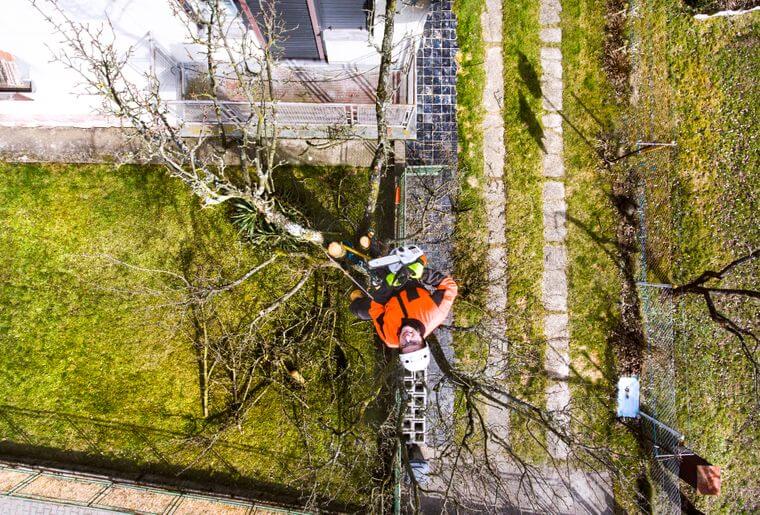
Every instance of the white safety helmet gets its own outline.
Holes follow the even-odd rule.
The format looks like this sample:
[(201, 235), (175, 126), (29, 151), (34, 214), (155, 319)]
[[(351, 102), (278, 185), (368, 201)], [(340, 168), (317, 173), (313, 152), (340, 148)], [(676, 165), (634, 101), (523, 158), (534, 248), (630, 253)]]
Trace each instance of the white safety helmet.
[(399, 357), (404, 368), (409, 371), (414, 372), (424, 370), (428, 367), (430, 360), (430, 351), (427, 344), (422, 349), (407, 353), (400, 353)]

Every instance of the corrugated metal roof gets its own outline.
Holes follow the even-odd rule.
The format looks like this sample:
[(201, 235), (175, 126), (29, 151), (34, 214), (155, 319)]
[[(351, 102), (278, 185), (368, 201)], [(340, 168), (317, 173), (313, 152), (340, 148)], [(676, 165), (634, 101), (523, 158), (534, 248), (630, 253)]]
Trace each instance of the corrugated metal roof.
[[(277, 0), (275, 4), (278, 14), (284, 23), (285, 31), (280, 46), (283, 50), (282, 58), (293, 59), (320, 60), (313, 28), (309, 14), (306, 0)], [(261, 19), (262, 5), (266, 10), (268, 0), (245, 0), (252, 13), (257, 19)]]
[(320, 18), (320, 23), (323, 29), (359, 29), (363, 30), (367, 29), (367, 13), (371, 8), (372, 1), (368, 0), (315, 0)]

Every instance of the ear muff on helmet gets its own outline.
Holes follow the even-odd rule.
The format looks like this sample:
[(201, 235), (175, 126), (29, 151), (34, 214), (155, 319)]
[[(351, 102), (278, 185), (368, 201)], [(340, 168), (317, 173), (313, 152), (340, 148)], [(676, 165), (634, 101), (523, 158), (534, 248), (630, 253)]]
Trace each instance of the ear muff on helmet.
[(407, 282), (411, 275), (411, 272), (408, 267), (403, 267), (394, 273), (390, 273), (386, 275), (386, 283), (392, 287), (401, 286)]
[(392, 287), (403, 285), (407, 280), (412, 279), (419, 280), (422, 276), (424, 272), (424, 265), (419, 262), (415, 262), (399, 269), (395, 273), (391, 272), (386, 275), (386, 283)]
[(416, 263), (408, 264), (406, 268), (410, 270), (410, 277), (413, 279), (420, 279), (424, 271), (424, 265), (420, 262), (414, 262)]

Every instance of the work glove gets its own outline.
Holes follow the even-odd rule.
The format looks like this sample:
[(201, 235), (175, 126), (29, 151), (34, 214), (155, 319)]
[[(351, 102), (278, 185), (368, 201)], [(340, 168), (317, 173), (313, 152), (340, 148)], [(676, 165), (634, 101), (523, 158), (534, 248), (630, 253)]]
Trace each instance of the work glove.
[(441, 272), (434, 270), (429, 269), (425, 269), (420, 280), (422, 284), (430, 287), (435, 288), (446, 278), (446, 275)]

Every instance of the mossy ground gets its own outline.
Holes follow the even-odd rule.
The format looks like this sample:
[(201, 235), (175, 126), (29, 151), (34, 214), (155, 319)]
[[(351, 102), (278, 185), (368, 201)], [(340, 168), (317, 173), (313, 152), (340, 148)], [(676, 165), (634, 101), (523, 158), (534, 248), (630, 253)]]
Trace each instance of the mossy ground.
[[(192, 463), (202, 447), (197, 438), (213, 434), (214, 424), (202, 418), (199, 398), (198, 367), (185, 322), (164, 296), (150, 294), (170, 286), (165, 276), (112, 266), (103, 256), (110, 256), (142, 268), (176, 271), (213, 270), (230, 281), (269, 256), (269, 251), (246, 244), (230, 221), (229, 206), (203, 209), (181, 183), (166, 177), (160, 169), (143, 167), (0, 165), (0, 336), (4, 357), (0, 370), (0, 434), (5, 444), (26, 445), (41, 452), (78, 454), (82, 461), (135, 468), (177, 471)], [(298, 486), (288, 467), (302, 457), (304, 440), (278, 395), (267, 394), (252, 410), (241, 430), (229, 431), (217, 447), (190, 467), (223, 479), (250, 479)], [(287, 260), (280, 260), (240, 287), (225, 300), (224, 311), (230, 316), (252, 313), (269, 303), (299, 279)], [(303, 189), (312, 191), (310, 208), (347, 216), (351, 206), (335, 209), (335, 201), (321, 185), (337, 181), (360, 192), (367, 178), (363, 170), (306, 168), (292, 172)], [(374, 357), (369, 329), (345, 315), (338, 322), (357, 392), (370, 390)], [(309, 444), (317, 456), (331, 444), (331, 433), (318, 425), (330, 423), (335, 414), (334, 390), (324, 386), (326, 370), (312, 370), (305, 366), (302, 372), (308, 382), (302, 397), (316, 410), (323, 401), (325, 408), (310, 430)], [(341, 499), (359, 502), (371, 471), (340, 467), (325, 471)], [(333, 299), (339, 303), (350, 288), (336, 277)], [(307, 297), (324, 294), (313, 280), (303, 291)], [(359, 429), (356, 436), (365, 435), (368, 450), (372, 448), (372, 432)], [(220, 410), (212, 391), (211, 417)]]
[[(642, 138), (677, 141), (677, 148), (651, 154), (640, 161), (645, 164), (649, 189), (647, 216), (649, 281), (684, 284), (708, 269), (717, 269), (757, 247), (760, 240), (758, 193), (760, 189), (758, 136), (760, 56), (760, 16), (756, 13), (733, 18), (697, 22), (679, 2), (671, 1), (645, 6), (633, 28), (640, 45), (640, 99), (631, 118), (632, 133)], [(698, 508), (710, 513), (756, 512), (760, 456), (757, 451), (756, 394), (753, 390), (751, 369), (736, 340), (710, 320), (703, 300), (693, 297), (680, 300), (674, 325), (676, 333), (676, 409), (678, 429), (687, 436), (687, 444), (710, 461), (723, 468), (723, 493), (718, 497), (695, 496)], [(758, 330), (757, 303), (721, 297), (717, 307), (751, 329)], [(758, 289), (760, 269), (756, 263), (736, 270), (722, 285)]]

